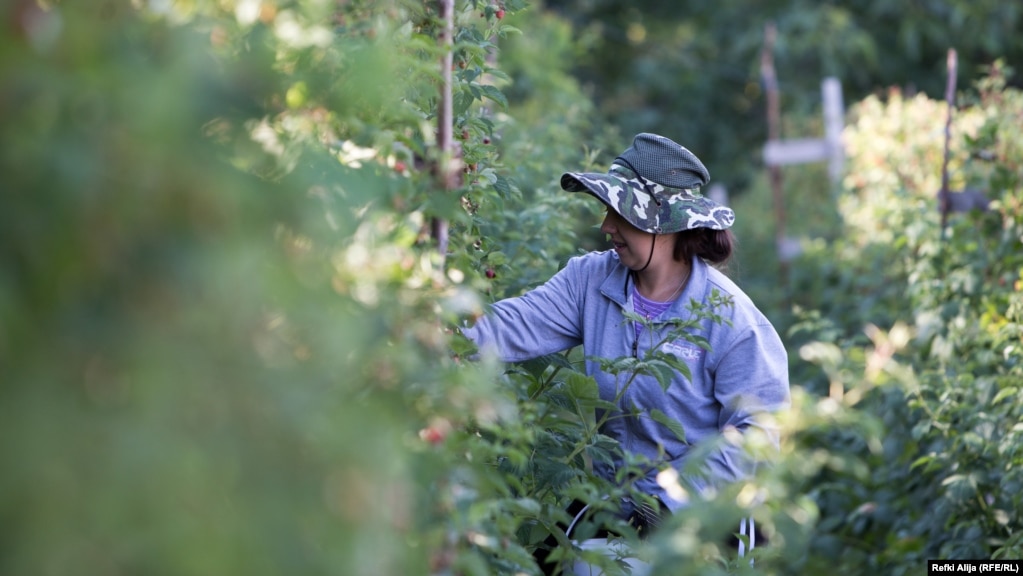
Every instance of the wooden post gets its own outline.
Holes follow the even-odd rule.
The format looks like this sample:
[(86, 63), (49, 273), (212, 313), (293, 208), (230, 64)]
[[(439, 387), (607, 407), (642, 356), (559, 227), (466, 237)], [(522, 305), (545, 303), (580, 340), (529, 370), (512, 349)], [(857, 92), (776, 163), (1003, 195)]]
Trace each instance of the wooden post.
[[(777, 80), (773, 60), (773, 50), (776, 34), (776, 29), (773, 21), (765, 25), (764, 40), (761, 55), (760, 71), (765, 92), (767, 108), (768, 140), (769, 145), (778, 141), (780, 137), (780, 107)], [(776, 250), (780, 252), (785, 239), (785, 210), (782, 186), (782, 174), (779, 164), (771, 163), (768, 167), (775, 211), (776, 229)], [(780, 283), (784, 293), (788, 298), (788, 262), (779, 256)]]
[(844, 108), (840, 81), (833, 77), (827, 77), (822, 82), (822, 93), (825, 136), (825, 141), (827, 152), (829, 177), (833, 184), (838, 184), (844, 167), (844, 152), (841, 137), (844, 124)]
[(825, 132), (825, 138), (769, 139), (765, 144), (763, 155), (765, 164), (769, 166), (797, 164), (822, 161), (827, 161), (829, 176), (833, 184), (838, 184), (844, 164), (844, 151), (841, 138), (844, 121), (844, 114), (841, 91), (841, 84), (837, 78), (827, 77), (822, 82), (821, 86)]
[[(448, 192), (458, 189), (459, 183), (453, 134), (453, 78), (452, 73), (453, 61), (454, 5), (454, 0), (439, 0), (442, 24), (441, 41), (442, 46), (440, 103), (438, 111), (438, 119), (437, 134), (440, 153), (437, 163), (436, 173), (441, 190)], [(435, 217), (431, 222), (431, 234), (442, 259), (446, 256), (448, 242), (448, 226), (446, 221)]]
[(950, 150), (951, 128), (954, 110), (957, 69), (957, 55), (955, 49), (949, 49), (947, 57), (947, 66), (948, 74), (945, 97), (947, 105), (947, 112), (945, 128), (944, 156), (943, 160), (941, 186), (939, 193), (939, 202), (941, 217), (941, 236), (944, 237), (949, 211), (949, 198), (950, 192), (949, 187), (948, 167), (950, 156)]

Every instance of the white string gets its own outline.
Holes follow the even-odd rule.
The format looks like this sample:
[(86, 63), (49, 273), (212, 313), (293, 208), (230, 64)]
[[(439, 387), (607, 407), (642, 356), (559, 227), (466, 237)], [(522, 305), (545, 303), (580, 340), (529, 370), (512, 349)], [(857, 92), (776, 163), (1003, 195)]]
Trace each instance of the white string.
[[(742, 538), (739, 538), (738, 549), (738, 554), (740, 558), (745, 557), (745, 544)], [(745, 536), (747, 529), (747, 518), (742, 518), (740, 525), (740, 536)]]
[(752, 551), (755, 547), (755, 527), (754, 520), (751, 516), (749, 519), (750, 531), (749, 529), (750, 550)]
[(575, 517), (569, 526), (566, 530), (565, 534), (570, 537), (572, 531), (575, 526), (583, 516), (590, 506), (589, 504), (586, 504)]
[[(753, 518), (749, 517), (749, 518), (743, 518), (740, 523), (740, 536), (748, 536), (749, 542), (749, 550), (752, 551), (755, 547), (755, 524)], [(746, 550), (745, 543), (742, 538), (739, 538), (738, 551), (739, 558), (744, 558)], [(752, 567), (755, 562), (752, 557), (749, 562)]]

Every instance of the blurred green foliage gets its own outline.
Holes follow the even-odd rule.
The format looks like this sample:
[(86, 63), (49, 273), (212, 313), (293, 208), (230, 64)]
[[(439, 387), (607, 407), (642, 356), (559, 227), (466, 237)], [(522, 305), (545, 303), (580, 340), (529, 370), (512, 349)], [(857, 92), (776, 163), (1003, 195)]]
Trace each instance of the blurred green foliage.
[[(794, 266), (798, 274), (797, 298), (809, 312), (797, 327), (799, 339), (813, 333), (820, 341), (802, 349), (804, 359), (815, 359), (824, 369), (821, 379), (797, 370), (810, 389), (841, 399), (854, 395), (856, 411), (876, 417), (884, 425), (875, 450), (842, 441), (869, 464), (865, 474), (830, 473), (824, 477), (829, 492), (821, 492), (822, 518), (816, 546), (852, 569), (883, 568), (886, 573), (911, 575), (926, 558), (1020, 557), (1020, 503), (1017, 496), (1021, 462), (1018, 446), (1023, 405), (1019, 395), (1023, 226), (1019, 208), (1023, 170), (1019, 133), (1015, 126), (1023, 105), (1020, 91), (1006, 87), (1006, 68), (998, 62), (977, 82), (967, 105), (955, 111), (951, 139), (950, 186), (956, 192), (974, 186), (992, 200), (988, 210), (951, 214), (944, 230), (938, 208), (943, 146), (934, 118), (944, 116), (945, 105), (919, 96), (907, 99), (895, 91), (886, 99), (868, 98), (853, 108), (853, 123), (845, 134), (852, 164), (844, 183), (849, 195), (839, 204), (845, 224), (840, 237), (832, 242), (814, 242)], [(849, 361), (858, 358), (880, 386), (863, 394), (850, 374)], [(885, 337), (875, 326), (898, 326), (898, 337)], [(830, 446), (844, 435), (831, 433), (818, 441)]]
[[(579, 40), (572, 70), (593, 96), (602, 116), (626, 133), (658, 130), (686, 143), (705, 161), (715, 181), (725, 184), (736, 195), (746, 193), (761, 167), (760, 149), (767, 137), (766, 112), (760, 66), (766, 24), (773, 23), (778, 31), (773, 54), (783, 114), (820, 115), (822, 78), (832, 76), (841, 80), (846, 101), (853, 102), (893, 86), (940, 100), (944, 92), (946, 51), (954, 47), (959, 55), (958, 84), (965, 87), (999, 56), (1009, 63), (1023, 60), (1023, 42), (1017, 32), (1023, 22), (1023, 7), (1013, 2), (961, 0), (856, 0), (820, 2), (812, 0), (733, 0), (673, 3), (645, 0), (624, 3), (611, 0), (546, 0), (542, 3), (571, 22)], [(782, 138), (818, 137), (823, 133), (783, 132)]]
[[(199, 12), (138, 10), (123, 4), (42, 6), (21, 1), (2, 8), (12, 32), (0, 44), (4, 210), (0, 211), (0, 365), (3, 373), (0, 495), (3, 524), (0, 571), (9, 574), (122, 573), (171, 574), (286, 573), (413, 574), (429, 566), (422, 497), (437, 469), (419, 461), (418, 434), (438, 390), (460, 389), (458, 410), (469, 413), (487, 381), (448, 363), (436, 313), (435, 265), (411, 249), (419, 232), (414, 219), (393, 221), (391, 204), (407, 189), (391, 166), (363, 156), (338, 128), (352, 121), (377, 123), (377, 130), (408, 116), (399, 93), (354, 88), (376, 86), (381, 63), (401, 63), (391, 43), (354, 35), (317, 45), (296, 45), (266, 24), (268, 4), (250, 20), (245, 3), (223, 13), (211, 4)], [(282, 98), (300, 78), (316, 76), (307, 58), (338, 75), (325, 87), (311, 81), (306, 105)], [(313, 18), (319, 2), (292, 6), (291, 15)], [(368, 27), (373, 14), (351, 13)], [(416, 385), (430, 388), (417, 395), (405, 392)]]
[[(601, 247), (594, 205), (558, 191), (557, 179), (567, 168), (603, 170), (633, 129), (604, 122), (605, 109), (570, 71), (595, 41), (563, 18), (518, 3), (456, 2), (453, 124), (460, 151), (458, 188), (447, 192), (438, 179), (437, 112), (440, 101), (441, 24), (434, 4), (405, 1), (324, 3), (314, 0), (79, 5), (15, 0), (1, 6), (8, 32), (0, 40), (0, 165), (4, 206), (0, 213), (0, 501), (0, 572), (7, 574), (494, 574), (534, 572), (531, 548), (552, 533), (568, 497), (596, 502), (611, 488), (593, 476), (588, 463), (618, 449), (594, 430), (592, 381), (579, 372), (577, 350), (512, 367), (461, 359), (472, 351), (449, 328), (483, 310), (484, 303), (540, 283), (573, 253)], [(695, 504), (637, 552), (652, 560), (656, 573), (744, 573), (751, 568), (719, 545), (741, 516), (755, 515), (772, 543), (757, 552), (758, 573), (917, 573), (927, 557), (1020, 557), (1020, 443), (1021, 207), (1023, 148), (1017, 127), (1023, 100), (998, 66), (978, 83), (955, 123), (953, 183), (981, 187), (995, 202), (987, 213), (956, 214), (942, 232), (933, 200), (940, 161), (940, 102), (896, 92), (855, 102), (846, 134), (850, 165), (841, 196), (819, 210), (837, 223), (825, 232), (801, 221), (792, 229), (812, 237), (792, 269), (792, 309), (768, 309), (790, 324), (794, 410), (779, 417), (783, 449), (757, 477)], [(741, 280), (757, 285), (772, 263), (758, 243), (772, 231), (752, 217)], [(832, 201), (811, 168), (790, 180), (795, 197)], [(439, 255), (431, 222), (449, 222), (449, 250)], [(741, 216), (762, 210), (763, 198), (751, 195), (734, 205)]]

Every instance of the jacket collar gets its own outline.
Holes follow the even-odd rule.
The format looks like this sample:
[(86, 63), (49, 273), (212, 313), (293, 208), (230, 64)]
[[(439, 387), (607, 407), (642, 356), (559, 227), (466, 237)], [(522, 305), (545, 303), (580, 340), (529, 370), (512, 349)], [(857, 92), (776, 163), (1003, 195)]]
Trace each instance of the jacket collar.
[[(630, 276), (630, 270), (620, 262), (615, 253), (613, 268), (600, 286), (600, 292), (605, 296), (625, 309), (631, 296), (631, 291), (634, 286), (634, 281)], [(692, 271), (685, 287), (672, 307), (673, 311), (687, 306), (692, 295), (694, 286), (703, 286), (707, 283), (708, 265), (698, 257), (694, 257), (692, 263)], [(702, 300), (702, 293), (699, 298)]]
[(624, 308), (628, 301), (633, 281), (630, 277), (630, 270), (620, 262), (616, 254), (613, 253), (614, 259), (614, 264), (612, 269), (601, 285), (600, 292), (605, 296)]

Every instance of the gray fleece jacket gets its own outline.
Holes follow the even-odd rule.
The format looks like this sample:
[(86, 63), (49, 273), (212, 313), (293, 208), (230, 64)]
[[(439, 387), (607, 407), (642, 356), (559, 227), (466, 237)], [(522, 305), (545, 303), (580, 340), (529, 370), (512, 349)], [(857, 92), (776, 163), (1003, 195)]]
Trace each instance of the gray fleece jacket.
[[(504, 362), (517, 362), (583, 345), (587, 373), (596, 379), (603, 400), (613, 401), (625, 379), (601, 372), (597, 358), (642, 357), (672, 329), (663, 318), (689, 318), (691, 300), (706, 306), (714, 290), (731, 300), (731, 306), (718, 306), (712, 311), (726, 319), (725, 323), (703, 319), (698, 335), (708, 340), (710, 351), (683, 339), (666, 342), (660, 348), (687, 362), (692, 378), (677, 372), (666, 392), (652, 376), (638, 376), (618, 401), (618, 406), (637, 407), (644, 413), (657, 408), (684, 427), (685, 441), (649, 416), (610, 419), (601, 432), (619, 441), (625, 450), (674, 467), (680, 474), (693, 446), (716, 438), (730, 426), (741, 432), (758, 425), (757, 413), (783, 411), (790, 403), (787, 354), (775, 329), (744, 292), (722, 273), (696, 257), (689, 281), (678, 300), (653, 323), (652, 331), (644, 329), (637, 340), (634, 324), (623, 316), (623, 311), (633, 311), (633, 279), (612, 250), (575, 257), (547, 282), (521, 296), (494, 303), (491, 312), (462, 332), (484, 352), (496, 352)], [(733, 444), (722, 441), (705, 462), (703, 474), (681, 476), (688, 489), (704, 492), (708, 486), (734, 481), (752, 473), (752, 465)], [(685, 505), (656, 482), (656, 468), (636, 483), (644, 492), (660, 497), (673, 511)], [(602, 467), (597, 471), (611, 479), (613, 471)]]

